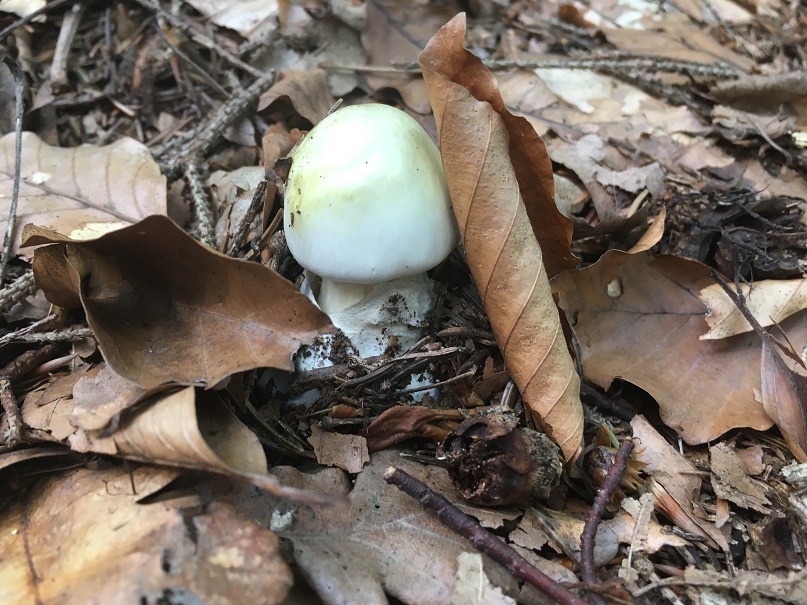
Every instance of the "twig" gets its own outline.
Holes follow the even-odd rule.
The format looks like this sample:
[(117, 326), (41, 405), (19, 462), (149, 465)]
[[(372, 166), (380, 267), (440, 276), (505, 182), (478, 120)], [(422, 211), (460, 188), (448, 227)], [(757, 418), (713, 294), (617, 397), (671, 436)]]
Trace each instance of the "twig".
[(462, 379), (472, 377), (476, 375), (476, 370), (472, 370), (465, 373), (439, 382), (431, 383), (408, 389), (396, 391), (392, 391), (388, 393), (380, 394), (378, 395), (383, 398), (409, 394), (440, 387), (462, 380)]
[(36, 291), (37, 289), (33, 271), (28, 271), (0, 291), (0, 312), (3, 312)]
[(207, 49), (213, 51), (232, 65), (257, 78), (261, 78), (264, 74), (260, 71), (226, 50), (209, 38), (195, 30), (175, 15), (163, 9), (157, 1), (147, 0), (134, 0), (139, 4), (148, 10), (156, 14), (161, 18), (168, 22), (173, 27), (189, 36), (194, 42)]
[[(689, 61), (678, 61), (657, 57), (620, 53), (600, 57), (560, 59), (524, 60), (493, 60), (483, 61), (484, 65), (492, 71), (503, 71), (511, 69), (584, 69), (590, 70), (605, 69), (624, 71), (635, 70), (653, 73), (659, 72), (725, 78), (736, 78), (743, 73), (732, 66), (721, 64), (715, 65)], [(405, 63), (386, 66), (376, 65), (337, 64), (323, 61), (319, 66), (325, 70), (348, 71), (359, 73), (373, 73), (420, 74), (420, 68), (417, 63)]]
[(23, 423), (20, 409), (15, 400), (11, 387), (11, 383), (7, 375), (0, 375), (0, 404), (5, 412), (6, 424), (6, 429), (3, 434), (3, 440), (5, 446), (14, 447), (22, 440), (22, 429)]
[(59, 317), (57, 314), (49, 314), (48, 316), (16, 331), (6, 334), (0, 338), (0, 346), (16, 340), (18, 340), (39, 329), (43, 326), (48, 325)]
[(13, 339), (15, 342), (47, 343), (74, 342), (94, 337), (94, 332), (89, 328), (73, 328), (58, 331), (44, 332), (37, 332), (19, 336)]
[(608, 471), (602, 486), (598, 491), (593, 504), (587, 514), (584, 529), (581, 536), (581, 553), (580, 558), (581, 574), (584, 582), (591, 584), (597, 583), (594, 561), (594, 546), (596, 532), (607, 505), (612, 500), (627, 466), (634, 444), (631, 439), (624, 439), (614, 457), (614, 463)]
[(386, 482), (395, 486), (406, 494), (419, 500), (422, 505), (436, 514), (442, 523), (470, 541), (476, 548), (507, 568), (514, 577), (529, 583), (557, 602), (566, 605), (586, 605), (586, 602), (535, 567), (502, 540), (486, 530), (475, 520), (462, 512), (445, 498), (436, 493), (423, 483), (403, 471), (394, 467), (388, 467), (384, 476)]
[(238, 226), (229, 247), (227, 254), (234, 257), (240, 248), (243, 246), (250, 228), (259, 211), (263, 206), (267, 182), (265, 177), (256, 188), (250, 205)]
[(14, 447), (23, 439), (23, 426), (21, 413), (12, 391), (12, 382), (20, 378), (35, 369), (45, 361), (53, 357), (60, 349), (61, 344), (49, 344), (38, 349), (25, 352), (0, 370), (0, 403), (5, 413), (7, 429), (4, 433), (4, 446), (10, 448)]
[(176, 178), (184, 169), (187, 163), (208, 155), (210, 151), (226, 128), (238, 119), (257, 98), (274, 83), (275, 73), (270, 71), (259, 78), (249, 87), (241, 93), (234, 96), (217, 110), (217, 114), (199, 130), (188, 133), (177, 141), (173, 142), (164, 148), (173, 149), (181, 145), (179, 151), (172, 153), (164, 151), (163, 156), (170, 154), (173, 157), (163, 158), (162, 172), (170, 178)]
[(21, 170), (22, 136), (24, 77), (22, 70), (16, 60), (9, 56), (4, 56), (3, 61), (9, 69), (15, 81), (15, 159), (11, 202), (9, 211), (7, 228), (4, 241), (2, 256), (0, 260), (0, 286), (4, 283), (8, 267), (13, 250), (16, 233), (16, 217), (20, 188)]
[(191, 194), (193, 205), (198, 223), (198, 229), (200, 241), (207, 246), (216, 249), (214, 230), (214, 217), (210, 199), (206, 193), (203, 186), (198, 166), (196, 162), (190, 161), (187, 165), (185, 172)]
[(409, 353), (387, 360), (378, 367), (364, 375), (344, 381), (339, 388), (341, 389), (358, 386), (376, 379), (392, 370), (395, 364), (402, 361), (429, 358), (440, 358), (466, 352), (466, 349), (459, 347), (444, 347), (434, 351)]
[(70, 10), (65, 13), (62, 25), (57, 41), (50, 69), (50, 79), (52, 84), (59, 86), (63, 86), (68, 83), (67, 66), (67, 59), (80, 23), (83, 12), (85, 7), (77, 1)]
[(0, 44), (9, 35), (22, 26), (32, 21), (43, 14), (51, 11), (76, 0), (53, 0), (41, 8), (17, 20), (4, 29), (0, 31)]

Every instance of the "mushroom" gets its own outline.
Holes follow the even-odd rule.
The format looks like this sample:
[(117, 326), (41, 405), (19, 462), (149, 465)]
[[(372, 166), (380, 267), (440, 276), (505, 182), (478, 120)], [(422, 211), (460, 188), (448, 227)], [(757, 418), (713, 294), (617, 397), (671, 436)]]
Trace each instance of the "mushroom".
[[(302, 140), (292, 154), (292, 163), (286, 186), (284, 218), (286, 240), (293, 256), (305, 270), (315, 301), (347, 335), (361, 356), (379, 355), (394, 338), (403, 347), (418, 340), (421, 326), (433, 306), (433, 285), (425, 273), (445, 259), (457, 243), (457, 231), (439, 151), (423, 128), (405, 112), (380, 103), (345, 107), (327, 116)], [(404, 330), (389, 329), (393, 324), (409, 327)], [(386, 329), (380, 337), (381, 323)]]

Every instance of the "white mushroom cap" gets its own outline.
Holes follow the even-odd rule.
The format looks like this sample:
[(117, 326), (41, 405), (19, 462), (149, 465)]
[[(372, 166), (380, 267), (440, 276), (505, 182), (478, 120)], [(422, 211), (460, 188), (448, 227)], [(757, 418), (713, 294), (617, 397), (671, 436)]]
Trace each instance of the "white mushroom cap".
[(423, 128), (411, 117), (402, 111), (383, 104), (366, 104), (343, 108), (328, 116), (313, 129), (294, 151), (285, 194), (285, 234), (290, 251), (302, 266), (327, 279), (355, 283), (377, 283), (424, 272), (440, 263), (456, 245), (457, 234), (447, 186), (438, 150)]

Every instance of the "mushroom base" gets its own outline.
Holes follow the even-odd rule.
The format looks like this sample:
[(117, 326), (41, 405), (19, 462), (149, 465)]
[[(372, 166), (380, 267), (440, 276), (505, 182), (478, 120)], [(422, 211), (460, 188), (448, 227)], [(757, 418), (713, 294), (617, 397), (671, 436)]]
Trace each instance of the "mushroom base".
[[(332, 323), (347, 337), (356, 354), (364, 358), (385, 354), (394, 355), (411, 347), (424, 336), (430, 315), (435, 302), (434, 283), (425, 273), (371, 286), (368, 294), (355, 303), (339, 311), (329, 313)], [(319, 345), (312, 356), (310, 347), (304, 360), (301, 355), (297, 356), (298, 370), (332, 365), (330, 347)], [(315, 302), (320, 305), (322, 286), (317, 276), (307, 272), (301, 291)], [(324, 344), (333, 339), (327, 336), (319, 338)], [(300, 367), (300, 360), (305, 362), (304, 367)]]

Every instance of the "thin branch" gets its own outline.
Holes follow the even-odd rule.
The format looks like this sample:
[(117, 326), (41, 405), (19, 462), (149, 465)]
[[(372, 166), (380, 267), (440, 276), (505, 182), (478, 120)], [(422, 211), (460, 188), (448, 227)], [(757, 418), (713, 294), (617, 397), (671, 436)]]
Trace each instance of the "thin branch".
[(250, 205), (238, 226), (234, 234), (227, 253), (230, 256), (235, 257), (238, 251), (244, 244), (250, 228), (258, 213), (263, 206), (267, 183), (267, 179), (263, 178), (255, 189)]
[(206, 193), (203, 185), (201, 181), (200, 171), (196, 162), (192, 161), (187, 164), (185, 172), (191, 194), (193, 205), (198, 223), (198, 229), (200, 241), (207, 246), (216, 250), (216, 245), (214, 233), (214, 218), (210, 198)]
[(22, 137), (24, 75), (17, 61), (11, 57), (5, 56), (3, 61), (9, 69), (15, 81), (15, 160), (11, 202), (9, 211), (7, 228), (4, 241), (2, 256), (0, 260), (0, 286), (4, 283), (8, 267), (13, 250), (16, 233), (16, 216), (20, 190), (21, 169)]
[(621, 444), (614, 458), (613, 464), (609, 470), (601, 488), (599, 489), (593, 504), (587, 514), (584, 529), (581, 536), (581, 554), (580, 558), (581, 574), (584, 582), (592, 584), (597, 583), (594, 561), (594, 547), (596, 532), (607, 505), (612, 499), (627, 467), (629, 458), (634, 446), (632, 439), (625, 439)]
[(25, 352), (0, 370), (0, 403), (5, 413), (7, 427), (3, 435), (3, 447), (12, 448), (21, 442), (23, 436), (23, 424), (21, 412), (12, 392), (12, 382), (21, 378), (39, 366), (45, 361), (51, 359), (60, 349), (62, 345), (54, 343), (46, 345), (38, 349)]
[(173, 27), (189, 36), (194, 42), (207, 49), (213, 51), (232, 65), (257, 78), (264, 76), (265, 74), (226, 50), (209, 38), (203, 34), (199, 33), (177, 16), (163, 9), (157, 0), (134, 0), (139, 4), (148, 10), (154, 13), (167, 22)]
[(214, 117), (198, 130), (195, 130), (155, 151), (156, 155), (162, 155), (162, 172), (170, 178), (175, 178), (184, 171), (188, 163), (207, 156), (226, 128), (242, 116), (253, 102), (274, 83), (275, 73), (271, 71), (264, 74), (245, 90), (232, 97), (218, 109)]
[(389, 467), (386, 471), (384, 477), (387, 482), (395, 486), (406, 494), (419, 500), (422, 505), (435, 513), (444, 524), (471, 542), (476, 548), (507, 568), (514, 577), (529, 583), (557, 602), (563, 605), (586, 605), (585, 601), (539, 570), (498, 537), (484, 529), (477, 521), (462, 512), (445, 498), (436, 493), (423, 483), (403, 471), (394, 467)]
[(18, 28), (31, 22), (41, 15), (51, 11), (76, 0), (53, 0), (41, 8), (17, 20), (4, 29), (0, 31), (0, 43)]
[[(493, 71), (504, 71), (512, 69), (584, 69), (588, 70), (607, 69), (621, 71), (635, 70), (653, 73), (659, 72), (698, 76), (709, 76), (721, 78), (736, 78), (743, 73), (731, 66), (723, 64), (709, 64), (690, 61), (679, 61), (657, 57), (619, 53), (611, 55), (582, 58), (568, 58), (529, 60), (493, 60), (483, 61), (484, 66)], [(416, 63), (394, 64), (386, 66), (378, 65), (354, 65), (323, 62), (320, 67), (327, 70), (340, 71), (349, 71), (359, 73), (386, 73), (418, 75), (421, 67)]]
[(68, 84), (67, 64), (68, 56), (80, 24), (82, 15), (85, 9), (81, 3), (76, 2), (71, 9), (65, 13), (59, 34), (50, 68), (50, 79), (52, 84), (59, 86), (64, 86)]
[(0, 312), (3, 312), (30, 295), (36, 292), (37, 288), (33, 271), (28, 271), (0, 291)]

